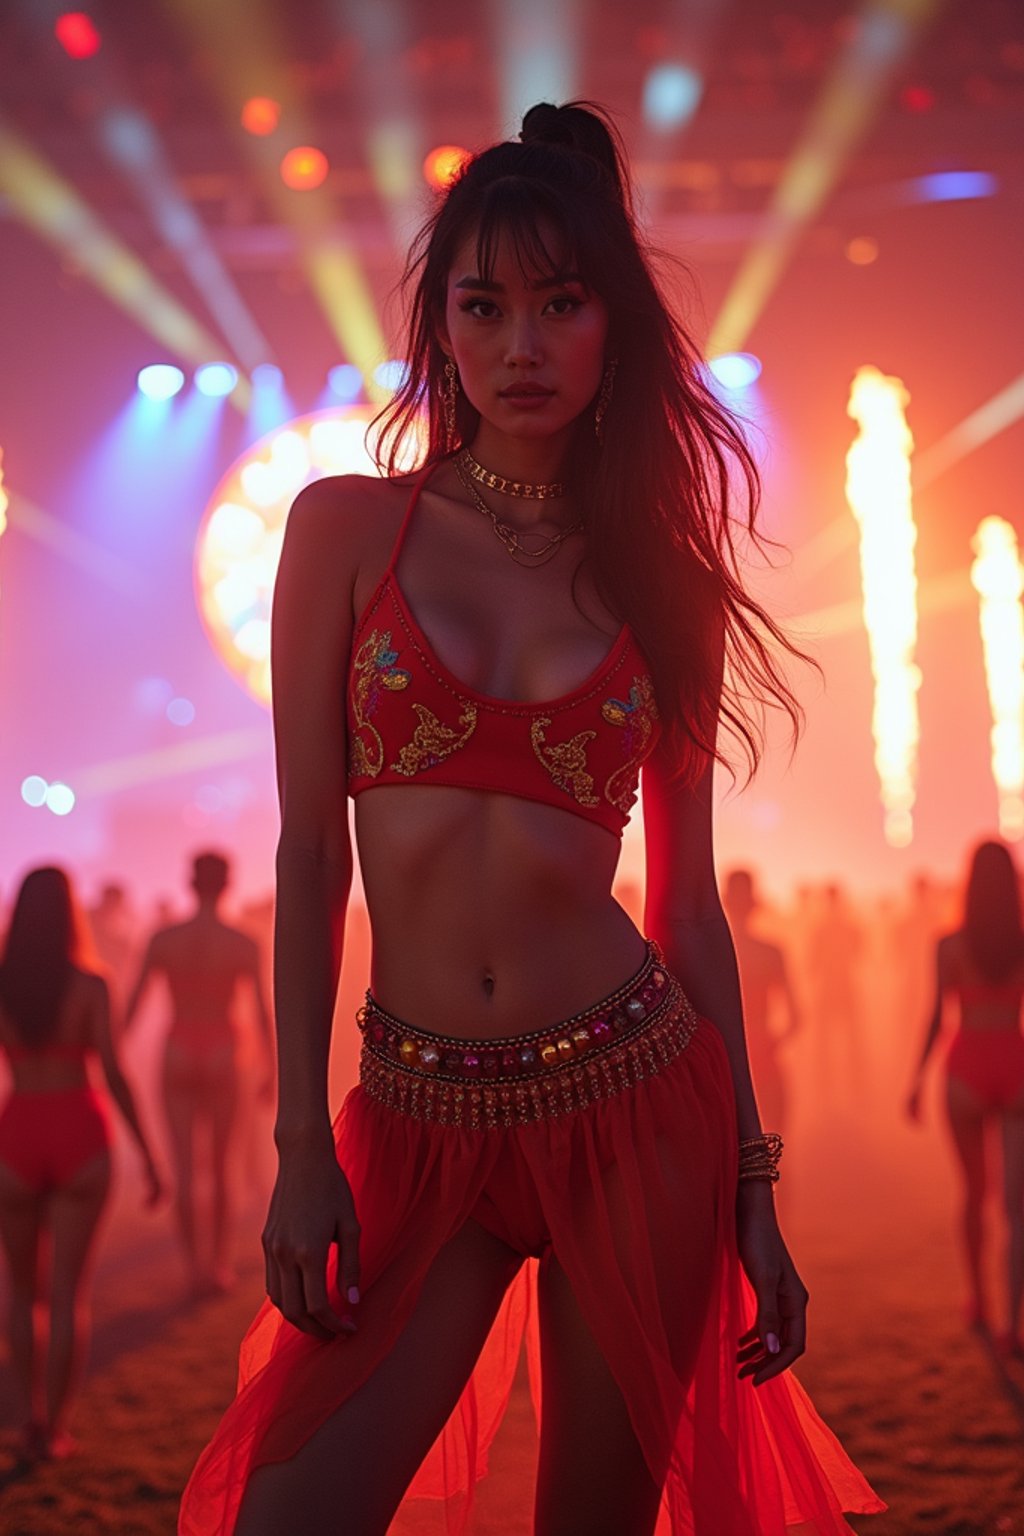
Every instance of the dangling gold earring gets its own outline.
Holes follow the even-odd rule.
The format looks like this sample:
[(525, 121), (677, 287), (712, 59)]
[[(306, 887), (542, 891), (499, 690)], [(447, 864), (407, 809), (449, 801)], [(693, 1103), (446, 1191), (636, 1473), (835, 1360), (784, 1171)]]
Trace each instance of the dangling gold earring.
[(606, 366), (599, 393), (596, 407), (594, 424), (596, 437), (599, 443), (604, 443), (604, 421), (612, 395), (615, 376), (618, 364), (617, 359), (611, 359)]
[(459, 391), (459, 379), (457, 367), (450, 357), (445, 363), (442, 390), (442, 398), (446, 445), (446, 451), (452, 452), (458, 444), (458, 433), (456, 411), (457, 399)]

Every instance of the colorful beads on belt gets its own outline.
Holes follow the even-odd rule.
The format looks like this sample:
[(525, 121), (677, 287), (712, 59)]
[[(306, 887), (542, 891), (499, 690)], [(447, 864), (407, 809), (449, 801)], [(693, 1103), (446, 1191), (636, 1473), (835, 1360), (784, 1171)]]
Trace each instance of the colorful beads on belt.
[(684, 1049), (696, 1027), (696, 1014), (652, 941), (643, 967), (623, 988), (597, 1005), (549, 1029), (499, 1040), (467, 1040), (416, 1031), (382, 1010), (369, 993), (357, 1019), (364, 1036), (360, 1068), (361, 1085), (371, 1098), (416, 1118), (477, 1129), (523, 1124), (576, 1110), (652, 1076)]

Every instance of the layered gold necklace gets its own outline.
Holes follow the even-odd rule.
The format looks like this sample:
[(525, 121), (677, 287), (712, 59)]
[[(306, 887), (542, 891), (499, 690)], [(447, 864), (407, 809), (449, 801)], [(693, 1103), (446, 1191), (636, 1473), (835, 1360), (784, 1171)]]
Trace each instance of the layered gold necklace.
[[(490, 520), (496, 534), (510, 556), (522, 565), (538, 566), (552, 558), (564, 541), (584, 528), (581, 519), (553, 535), (531, 534), (525, 535), (498, 517), (477, 489), (477, 481), (506, 494), (537, 499), (565, 495), (565, 487), (559, 482), (537, 485), (508, 480), (484, 469), (469, 453), (465, 448), (452, 460), (460, 481), (477, 509)], [(539, 546), (532, 548), (523, 543), (524, 537), (543, 540)]]

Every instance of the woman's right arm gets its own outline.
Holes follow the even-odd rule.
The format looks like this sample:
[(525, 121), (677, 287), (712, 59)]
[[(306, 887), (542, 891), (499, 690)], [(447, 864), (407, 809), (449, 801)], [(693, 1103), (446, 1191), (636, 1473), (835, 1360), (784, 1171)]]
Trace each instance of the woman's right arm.
[[(277, 887), (274, 956), (274, 989), (278, 1061), (278, 1106), (275, 1130), (279, 1168), (264, 1234), (268, 1296), (291, 1323), (319, 1338), (355, 1328), (349, 1309), (358, 1299), (358, 1227), (351, 1191), (336, 1158), (327, 1095), (328, 1052), (353, 860), (347, 823), (345, 685), (352, 635), (352, 590), (358, 566), (360, 479), (353, 478), (316, 481), (301, 492), (289, 514), (274, 594), (272, 626), (273, 710), (281, 825), (276, 864)], [(337, 1244), (341, 1316), (328, 1299), (326, 1274), (330, 1245)]]

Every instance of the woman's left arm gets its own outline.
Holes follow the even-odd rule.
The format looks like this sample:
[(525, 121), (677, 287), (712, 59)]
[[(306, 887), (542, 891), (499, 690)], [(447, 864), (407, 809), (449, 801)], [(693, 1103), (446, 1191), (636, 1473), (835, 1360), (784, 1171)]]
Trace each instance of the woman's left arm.
[[(674, 766), (662, 740), (643, 769), (644, 824), (647, 870), (644, 931), (661, 945), (669, 969), (678, 977), (695, 1009), (718, 1028), (728, 1052), (735, 1093), (738, 1136), (742, 1140), (760, 1135), (761, 1129), (747, 1053), (738, 970), (732, 936), (719, 899), (714, 864), (712, 818), (713, 762), (709, 759), (695, 782), (672, 781)], [(805, 1351), (807, 1294), (778, 1229), (771, 1183), (757, 1179), (740, 1182), (737, 1193), (737, 1239), (742, 1263), (758, 1298), (757, 1324), (740, 1342), (740, 1375), (752, 1375), (756, 1386), (780, 1373)]]

